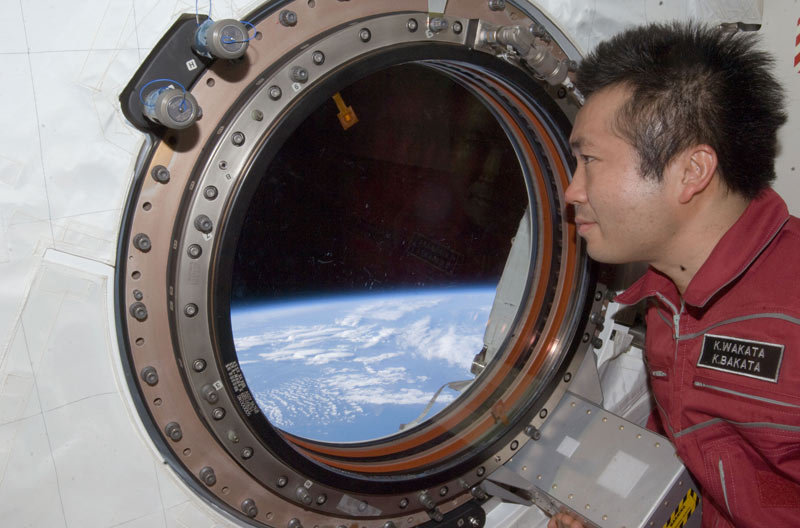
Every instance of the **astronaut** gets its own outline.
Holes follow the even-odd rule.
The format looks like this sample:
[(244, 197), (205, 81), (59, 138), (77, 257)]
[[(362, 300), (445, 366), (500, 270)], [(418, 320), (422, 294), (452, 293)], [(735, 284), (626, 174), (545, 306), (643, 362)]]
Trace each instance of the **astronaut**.
[[(591, 258), (606, 263), (646, 262), (650, 267), (644, 276), (616, 299), (622, 304), (647, 303), (646, 359), (650, 385), (657, 404), (647, 426), (668, 437), (700, 487), (703, 501), (702, 526), (794, 526), (800, 514), (800, 353), (800, 281), (796, 268), (800, 250), (800, 219), (790, 216), (786, 204), (772, 188), (778, 129), (785, 121), (783, 92), (771, 72), (772, 58), (758, 48), (754, 36), (719, 28), (673, 23), (632, 28), (599, 45), (580, 65), (576, 85), (588, 98), (579, 113), (569, 140), (578, 164), (565, 195)], [(580, 526), (579, 522), (563, 512), (550, 519), (550, 528)]]

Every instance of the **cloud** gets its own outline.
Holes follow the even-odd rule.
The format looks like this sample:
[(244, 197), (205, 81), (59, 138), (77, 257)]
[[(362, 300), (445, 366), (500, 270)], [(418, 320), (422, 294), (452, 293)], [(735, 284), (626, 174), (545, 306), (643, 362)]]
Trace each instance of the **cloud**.
[(468, 370), (471, 366), (474, 355), (478, 353), (483, 346), (482, 336), (465, 334), (462, 329), (453, 324), (445, 327), (432, 327), (430, 317), (424, 317), (407, 326), (398, 337), (398, 344), (412, 350), (415, 355), (427, 360), (443, 360), (451, 364)]

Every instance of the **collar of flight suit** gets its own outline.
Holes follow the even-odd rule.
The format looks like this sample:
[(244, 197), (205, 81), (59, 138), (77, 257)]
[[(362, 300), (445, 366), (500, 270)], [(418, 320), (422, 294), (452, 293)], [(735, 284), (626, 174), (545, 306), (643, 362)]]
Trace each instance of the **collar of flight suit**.
[[(787, 206), (781, 197), (773, 189), (766, 189), (755, 199), (751, 201), (740, 217), (723, 236), (690, 282), (683, 296), (683, 301), (687, 304), (700, 308), (705, 307), (714, 296), (744, 273), (771, 242), (790, 217)], [(623, 304), (635, 304), (643, 299), (660, 293), (676, 306), (680, 305), (681, 296), (672, 280), (662, 273), (650, 267), (644, 276), (615, 298), (616, 302)]]

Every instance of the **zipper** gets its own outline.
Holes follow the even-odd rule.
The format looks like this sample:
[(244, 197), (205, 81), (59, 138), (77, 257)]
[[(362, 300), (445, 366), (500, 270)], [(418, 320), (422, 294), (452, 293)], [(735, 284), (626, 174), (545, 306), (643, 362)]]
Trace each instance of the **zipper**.
[(732, 519), (733, 515), (730, 508), (727, 491), (725, 481), (725, 476), (723, 464), (721, 458), (719, 458), (718, 465), (721, 484), (726, 507), (729, 514)]

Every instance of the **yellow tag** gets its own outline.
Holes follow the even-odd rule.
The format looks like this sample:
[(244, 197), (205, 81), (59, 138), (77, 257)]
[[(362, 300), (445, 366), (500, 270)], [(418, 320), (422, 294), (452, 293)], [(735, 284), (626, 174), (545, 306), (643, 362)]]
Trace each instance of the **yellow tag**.
[(662, 528), (682, 528), (687, 523), (690, 516), (692, 515), (700, 501), (700, 500), (697, 494), (694, 490), (690, 489), (685, 496), (680, 502), (672, 513), (668, 522)]
[(346, 105), (340, 93), (338, 92), (333, 95), (333, 99), (339, 111), (337, 116), (343, 129), (347, 130), (358, 122), (358, 119), (352, 107)]

